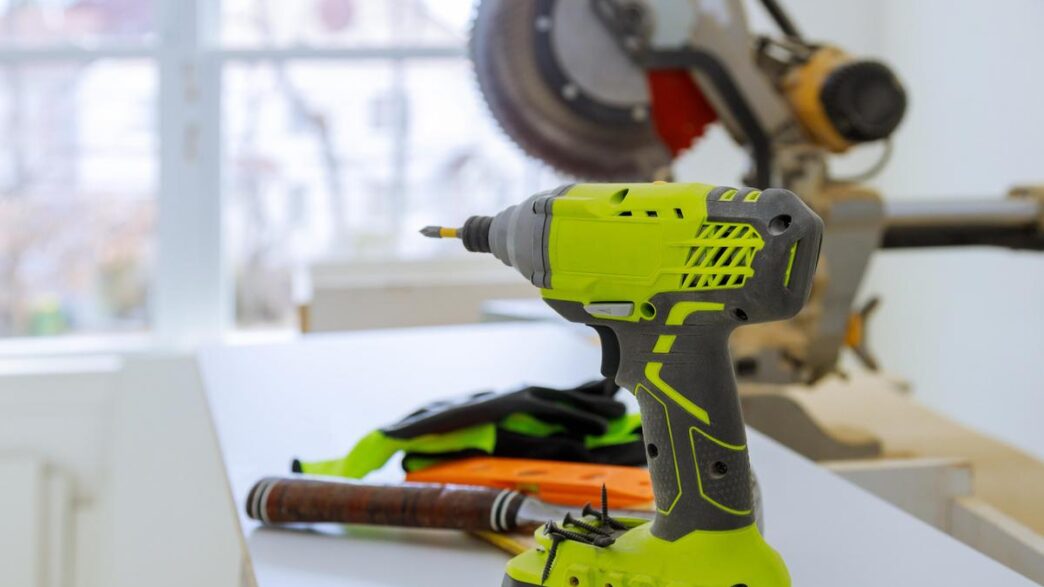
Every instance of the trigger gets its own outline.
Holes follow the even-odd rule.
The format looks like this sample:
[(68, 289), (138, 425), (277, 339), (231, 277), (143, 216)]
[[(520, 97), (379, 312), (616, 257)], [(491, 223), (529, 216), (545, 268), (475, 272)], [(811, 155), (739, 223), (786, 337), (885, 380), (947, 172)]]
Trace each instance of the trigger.
[(599, 325), (590, 325), (598, 334), (600, 340), (602, 353), (601, 374), (605, 377), (614, 381), (618, 370), (620, 362), (620, 349), (619, 342), (615, 333), (610, 327)]

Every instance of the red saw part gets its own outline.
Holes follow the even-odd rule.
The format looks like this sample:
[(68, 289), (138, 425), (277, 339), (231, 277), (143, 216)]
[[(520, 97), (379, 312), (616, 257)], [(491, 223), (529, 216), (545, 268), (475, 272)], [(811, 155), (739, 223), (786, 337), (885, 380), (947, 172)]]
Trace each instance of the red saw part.
[(651, 97), (652, 120), (657, 133), (675, 157), (690, 147), (696, 140), (704, 135), (707, 126), (718, 118), (716, 113), (687, 70), (656, 70), (646, 73)]

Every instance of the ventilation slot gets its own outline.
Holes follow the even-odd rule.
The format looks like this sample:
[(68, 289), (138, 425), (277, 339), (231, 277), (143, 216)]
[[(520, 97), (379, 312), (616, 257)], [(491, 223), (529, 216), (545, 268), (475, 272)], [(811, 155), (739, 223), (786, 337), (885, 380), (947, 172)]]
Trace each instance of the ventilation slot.
[(683, 211), (679, 208), (675, 208), (674, 210), (675, 216), (679, 219), (684, 219), (684, 215)]
[(764, 241), (751, 225), (740, 223), (720, 223), (710, 222), (703, 225), (695, 239), (686, 243), (691, 245), (685, 266), (681, 271), (680, 288), (685, 289), (706, 290), (736, 288), (743, 286), (747, 278), (753, 275), (752, 265), (756, 253), (764, 247)]
[(645, 212), (647, 217), (651, 217), (654, 218), (658, 217), (658, 211), (649, 210)]
[(617, 216), (625, 217), (629, 217), (633, 215), (631, 211), (623, 211), (618, 213), (617, 212)]
[(752, 190), (744, 197), (743, 201), (752, 203), (757, 202), (760, 198), (762, 192), (757, 190)]
[(732, 201), (737, 194), (737, 189), (730, 189), (725, 192), (719, 197), (719, 201)]

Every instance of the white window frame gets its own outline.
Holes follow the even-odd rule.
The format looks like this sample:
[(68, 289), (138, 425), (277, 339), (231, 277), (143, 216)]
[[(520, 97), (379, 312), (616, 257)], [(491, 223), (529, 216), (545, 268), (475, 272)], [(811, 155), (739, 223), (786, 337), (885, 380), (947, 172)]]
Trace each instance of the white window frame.
[(157, 32), (154, 45), (74, 45), (0, 48), (0, 62), (7, 64), (58, 61), (86, 62), (101, 59), (144, 59), (155, 64), (158, 84), (156, 115), (159, 172), (157, 190), (157, 252), (151, 290), (148, 336), (99, 335), (60, 337), (50, 340), (35, 339), (30, 343), (15, 338), (0, 342), (0, 355), (130, 352), (158, 348), (190, 348), (200, 344), (219, 341), (234, 333), (234, 294), (227, 245), (223, 234), (222, 133), (223, 70), (227, 64), (254, 61), (335, 60), (347, 61), (376, 60), (396, 61), (430, 59), (461, 58), (466, 54), (463, 46), (222, 48), (219, 36), (220, 0), (157, 0)]

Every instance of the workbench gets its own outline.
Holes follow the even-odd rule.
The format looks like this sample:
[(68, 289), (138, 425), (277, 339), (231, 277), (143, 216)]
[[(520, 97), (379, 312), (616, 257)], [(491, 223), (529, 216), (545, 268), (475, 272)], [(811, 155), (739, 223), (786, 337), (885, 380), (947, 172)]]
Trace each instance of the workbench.
[[(571, 328), (542, 323), (507, 323), (314, 335), (292, 343), (210, 348), (200, 353), (199, 364), (245, 546), (256, 582), (260, 587), (391, 586), (499, 586), (507, 555), (486, 544), (461, 533), (360, 527), (329, 527), (313, 531), (266, 529), (244, 516), (243, 502), (252, 484), (263, 476), (287, 473), (292, 458), (316, 459), (340, 456), (367, 431), (396, 419), (427, 401), (468, 391), (509, 388), (523, 383), (569, 386), (598, 376), (599, 350), (588, 337)], [(1030, 581), (751, 430), (749, 442), (751, 458), (763, 489), (767, 540), (779, 550), (789, 566), (794, 585), (801, 587), (940, 585), (981, 587), (1032, 586)], [(397, 474), (392, 465), (379, 472), (387, 480)]]

